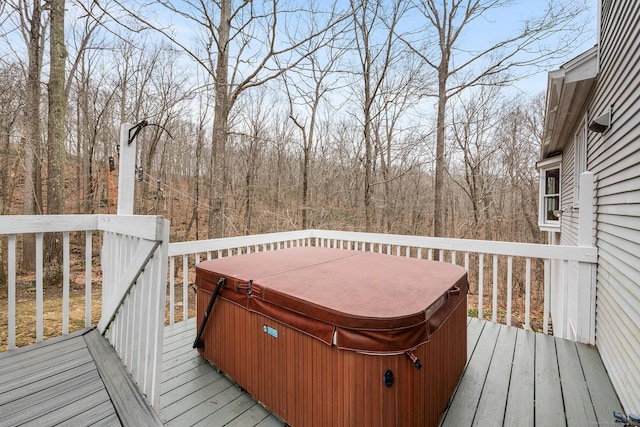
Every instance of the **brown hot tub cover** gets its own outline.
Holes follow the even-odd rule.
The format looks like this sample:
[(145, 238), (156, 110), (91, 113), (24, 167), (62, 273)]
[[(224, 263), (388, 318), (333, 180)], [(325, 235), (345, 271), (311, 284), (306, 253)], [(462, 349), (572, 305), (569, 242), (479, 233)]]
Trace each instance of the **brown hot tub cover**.
[(312, 247), (298, 247), (205, 261), (197, 265), (196, 286), (211, 292), (219, 278), (226, 277), (226, 282), (220, 293), (219, 297), (271, 318), (338, 348), (367, 353), (395, 354), (411, 350), (429, 340), (429, 335), (435, 332), (448, 317), (468, 291), (466, 271), (461, 267), (446, 263), (368, 252)]

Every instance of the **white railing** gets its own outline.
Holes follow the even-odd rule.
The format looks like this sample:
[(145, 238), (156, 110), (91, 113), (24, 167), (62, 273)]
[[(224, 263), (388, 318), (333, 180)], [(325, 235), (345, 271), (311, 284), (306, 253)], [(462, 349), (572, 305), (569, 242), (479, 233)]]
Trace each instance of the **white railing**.
[[(32, 273), (35, 280), (35, 342), (41, 342), (45, 336), (44, 330), (49, 321), (48, 317), (54, 315), (49, 308), (45, 317), (44, 300), (44, 233), (62, 233), (63, 261), (61, 330), (46, 333), (47, 337), (70, 333), (70, 299), (71, 233), (84, 233), (84, 256), (76, 255), (84, 265), (84, 327), (94, 326), (92, 319), (92, 285), (93, 275), (102, 272), (101, 315), (97, 327), (110, 341), (141, 390), (155, 408), (159, 406), (160, 373), (164, 319), (165, 291), (169, 225), (163, 218), (154, 216), (62, 215), (47, 215), (43, 216), (5, 216), (0, 218), (0, 236), (7, 236), (7, 350), (16, 349), (17, 307), (29, 308), (30, 301), (21, 304), (16, 300), (17, 286), (18, 244), (20, 237), (35, 236), (35, 267)], [(93, 255), (93, 238), (103, 239), (102, 251), (99, 261), (100, 268), (93, 267), (97, 259)], [(21, 329), (30, 321), (21, 318)]]
[(100, 216), (99, 228), (104, 231), (104, 238), (101, 259), (103, 269), (102, 286), (102, 315), (97, 327), (109, 340), (140, 389), (154, 407), (159, 408), (163, 341), (166, 279), (167, 275), (166, 263), (169, 237), (169, 222), (160, 217), (124, 216)]
[[(544, 266), (542, 287), (544, 291), (543, 312), (543, 333), (548, 334), (550, 303), (551, 260), (561, 260), (563, 268), (567, 272), (567, 263), (596, 264), (597, 248), (582, 246), (558, 246), (504, 242), (367, 233), (319, 230), (307, 230), (298, 232), (278, 233), (253, 236), (175, 243), (169, 245), (170, 278), (169, 283), (169, 301), (170, 323), (178, 320), (175, 308), (175, 287), (182, 287), (182, 320), (189, 317), (188, 305), (193, 303), (194, 296), (184, 284), (193, 283), (193, 263), (198, 263), (203, 255), (207, 258), (229, 256), (293, 246), (303, 246), (310, 245), (359, 250), (375, 251), (395, 255), (431, 259), (437, 254), (437, 259), (461, 265), (468, 270), (472, 267), (471, 260), (477, 260), (477, 300), (477, 316), (482, 319), (485, 305), (485, 294), (491, 294), (491, 321), (497, 322), (499, 302), (506, 306), (505, 323), (510, 325), (512, 321), (513, 266), (516, 259), (522, 259), (524, 264), (525, 298), (524, 329), (530, 329), (531, 315), (532, 266), (534, 262), (542, 262)], [(506, 258), (506, 302), (499, 301), (499, 272), (505, 268), (498, 263), (500, 258)], [(176, 274), (175, 262), (182, 257), (182, 279)], [(485, 277), (485, 263), (491, 263), (491, 280)], [(485, 287), (488, 281), (490, 288), (488, 292)]]
[[(6, 345), (10, 350), (16, 348), (17, 267), (21, 235), (33, 235), (35, 239), (35, 262), (33, 299), (22, 305), (35, 305), (35, 340), (39, 342), (53, 333), (44, 333), (51, 309), (45, 307), (43, 284), (44, 233), (62, 233), (63, 279), (61, 290), (61, 328), (52, 335), (67, 334), (70, 329), (70, 266), (75, 259), (83, 267), (84, 297), (84, 326), (92, 326), (92, 303), (100, 302), (102, 314), (97, 327), (107, 336), (143, 391), (155, 407), (159, 401), (159, 373), (166, 298), (168, 293), (167, 324), (194, 316), (189, 307), (194, 306), (195, 294), (189, 291), (195, 272), (193, 265), (203, 258), (234, 256), (295, 246), (319, 246), (372, 251), (429, 259), (436, 258), (461, 265), (476, 272), (472, 286), (477, 295), (477, 317), (484, 318), (484, 307), (491, 307), (491, 321), (497, 321), (498, 307), (505, 307), (505, 323), (510, 324), (512, 320), (512, 298), (515, 264), (525, 271), (525, 312), (523, 326), (529, 330), (531, 323), (532, 288), (543, 287), (543, 332), (547, 334), (551, 297), (551, 264), (555, 259), (562, 270), (557, 276), (566, 281), (570, 273), (569, 263), (592, 267), (596, 263), (597, 249), (585, 246), (559, 246), (441, 238), (318, 230), (309, 230), (168, 244), (168, 222), (158, 216), (52, 215), (48, 216), (8, 216), (0, 218), (0, 235), (7, 239), (7, 332)], [(96, 302), (92, 297), (92, 276), (103, 273), (102, 297)], [(534, 283), (533, 264), (544, 264), (542, 283)], [(93, 250), (102, 244), (102, 257), (93, 256)], [(500, 295), (498, 285), (506, 288), (506, 295)], [(564, 289), (563, 302), (571, 299)]]
[(17, 265), (18, 257), (17, 250), (18, 236), (32, 235), (35, 239), (35, 269), (32, 273), (35, 277), (35, 342), (41, 342), (44, 338), (44, 293), (43, 280), (44, 250), (43, 245), (44, 233), (63, 233), (63, 271), (62, 294), (62, 325), (60, 333), (65, 334), (69, 333), (70, 279), (70, 232), (85, 232), (85, 252), (84, 256), (85, 274), (85, 290), (84, 327), (91, 327), (92, 307), (92, 265), (93, 261), (92, 248), (93, 232), (98, 230), (98, 217), (94, 215), (50, 215), (48, 216), (8, 216), (0, 218), (0, 235), (7, 236), (7, 334), (7, 346), (9, 350), (16, 349), (16, 315)]

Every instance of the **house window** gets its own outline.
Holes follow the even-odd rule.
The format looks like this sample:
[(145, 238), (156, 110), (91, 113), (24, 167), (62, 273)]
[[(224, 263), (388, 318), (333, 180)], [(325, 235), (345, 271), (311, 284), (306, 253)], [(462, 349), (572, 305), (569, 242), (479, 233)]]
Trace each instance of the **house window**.
[(542, 231), (558, 231), (560, 226), (561, 204), (561, 166), (562, 156), (559, 155), (545, 160), (538, 163), (538, 167), (540, 171), (540, 180), (539, 221), (539, 226)]
[(545, 182), (544, 202), (545, 210), (545, 221), (555, 221), (559, 220), (559, 216), (558, 212), (560, 209), (560, 169), (557, 168), (545, 170), (544, 178)]

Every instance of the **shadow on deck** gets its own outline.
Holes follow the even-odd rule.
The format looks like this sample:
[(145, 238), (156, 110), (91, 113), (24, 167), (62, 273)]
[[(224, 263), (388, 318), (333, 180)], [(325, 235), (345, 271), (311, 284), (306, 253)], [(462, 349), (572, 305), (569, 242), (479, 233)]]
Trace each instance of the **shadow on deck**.
[[(150, 425), (162, 423), (168, 426), (284, 426), (283, 422), (204, 360), (192, 347), (196, 329), (195, 319), (165, 328), (161, 394), (159, 419), (135, 390), (110, 346), (95, 330), (90, 329), (6, 353), (0, 355), (0, 427), (25, 424), (50, 425)], [(468, 363), (441, 422), (442, 426), (535, 426), (564, 426), (613, 425), (612, 410), (620, 410), (620, 405), (597, 350), (584, 345), (471, 318), (468, 325)]]

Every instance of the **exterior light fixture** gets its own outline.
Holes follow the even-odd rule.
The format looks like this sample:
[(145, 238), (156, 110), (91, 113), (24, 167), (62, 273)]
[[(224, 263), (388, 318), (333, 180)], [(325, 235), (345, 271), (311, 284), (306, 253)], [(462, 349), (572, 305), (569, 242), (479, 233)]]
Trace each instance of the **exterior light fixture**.
[(590, 131), (598, 133), (602, 133), (606, 131), (611, 125), (611, 107), (607, 111), (592, 120), (588, 127)]

